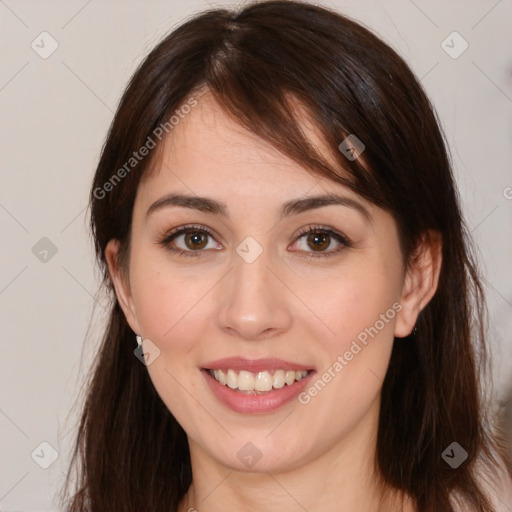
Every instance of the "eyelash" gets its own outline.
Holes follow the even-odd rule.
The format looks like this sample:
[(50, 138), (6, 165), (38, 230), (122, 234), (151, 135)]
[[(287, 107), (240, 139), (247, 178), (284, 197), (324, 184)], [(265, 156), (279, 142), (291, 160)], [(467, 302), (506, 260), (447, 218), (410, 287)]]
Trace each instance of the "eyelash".
[[(306, 253), (305, 258), (310, 259), (321, 257), (329, 257), (337, 254), (344, 249), (352, 246), (350, 240), (345, 236), (335, 231), (330, 228), (319, 225), (308, 225), (301, 229), (296, 238), (296, 241), (309, 234), (319, 233), (326, 234), (333, 238), (342, 245), (336, 249), (329, 251), (320, 251), (316, 254), (315, 251), (293, 251)], [(166, 234), (158, 243), (160, 245), (164, 247), (168, 250), (181, 256), (190, 257), (199, 257), (204, 250), (188, 251), (170, 246), (170, 242), (181, 235), (191, 233), (205, 233), (215, 240), (214, 235), (210, 229), (204, 226), (196, 225), (186, 225), (177, 228)]]

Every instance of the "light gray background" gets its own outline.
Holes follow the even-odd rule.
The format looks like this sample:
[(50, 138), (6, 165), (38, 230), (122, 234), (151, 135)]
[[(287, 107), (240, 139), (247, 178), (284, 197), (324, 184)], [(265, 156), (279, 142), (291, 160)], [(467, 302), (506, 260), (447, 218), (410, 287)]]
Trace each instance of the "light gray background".
[[(0, 303), (2, 314), (2, 337), (0, 425), (1, 452), (0, 509), (30, 511), (57, 510), (52, 496), (62, 483), (78, 411), (70, 411), (99, 340), (104, 311), (101, 297), (89, 337), (84, 343), (98, 285), (86, 223), (86, 208), (89, 186), (103, 141), (122, 91), (140, 60), (164, 34), (191, 14), (208, 7), (206, 1), (38, 1), (0, 0), (0, 35), (2, 43), (0, 86), (2, 188), (0, 194), (0, 221), (2, 236), (2, 264), (0, 278)], [(422, 82), (438, 110), (452, 152), (467, 221), (478, 244), (490, 311), (490, 335), (495, 354), (495, 381), (499, 400), (504, 401), (512, 380), (512, 269), (512, 199), (511, 163), (512, 0), (428, 2), (424, 0), (354, 1), (318, 2), (340, 10), (372, 28), (404, 56)], [(55, 447), (58, 459), (45, 471), (30, 456), (43, 440)], [(467, 50), (455, 60), (446, 53), (440, 44), (455, 30), (470, 44)], [(44, 263), (31, 250), (42, 237), (48, 237), (59, 251)], [(32, 41), (49, 49), (49, 38), (41, 43), (42, 31), (48, 31), (60, 46), (47, 60), (31, 48)], [(459, 41), (445, 43), (459, 49)]]

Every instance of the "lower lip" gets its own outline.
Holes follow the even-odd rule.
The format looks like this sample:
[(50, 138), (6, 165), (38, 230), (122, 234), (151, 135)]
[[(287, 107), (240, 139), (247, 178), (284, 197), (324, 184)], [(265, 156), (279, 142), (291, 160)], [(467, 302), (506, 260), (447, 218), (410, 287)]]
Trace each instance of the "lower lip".
[(259, 395), (249, 394), (243, 393), (232, 389), (225, 385), (220, 384), (207, 370), (201, 370), (210, 388), (219, 401), (232, 410), (236, 412), (250, 414), (262, 414), (272, 412), (280, 408), (298, 396), (304, 389), (313, 376), (314, 372), (310, 371), (307, 376), (291, 385), (286, 385), (282, 388), (272, 390), (267, 393)]

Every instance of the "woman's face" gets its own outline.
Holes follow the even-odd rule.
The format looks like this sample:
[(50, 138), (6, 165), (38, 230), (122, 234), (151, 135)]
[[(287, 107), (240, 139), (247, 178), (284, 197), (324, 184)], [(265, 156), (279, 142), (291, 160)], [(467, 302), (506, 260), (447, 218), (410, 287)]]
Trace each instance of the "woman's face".
[[(386, 372), (394, 337), (408, 335), (416, 319), (405, 295), (406, 280), (395, 222), (390, 215), (344, 187), (306, 172), (302, 167), (232, 121), (207, 94), (171, 132), (164, 149), (160, 168), (140, 184), (134, 207), (129, 265), (129, 282), (120, 280), (114, 265), (117, 243), (112, 241), (107, 250), (119, 296), (131, 328), (145, 339), (145, 345), (151, 354), (147, 368), (158, 394), (189, 436), (190, 448), (228, 467), (264, 471), (284, 471), (312, 461), (345, 446), (357, 451), (361, 439), (375, 439), (381, 385)], [(327, 153), (315, 131), (305, 123), (306, 135)], [(173, 231), (189, 225), (189, 233), (173, 235)], [(328, 194), (330, 200), (311, 200)]]

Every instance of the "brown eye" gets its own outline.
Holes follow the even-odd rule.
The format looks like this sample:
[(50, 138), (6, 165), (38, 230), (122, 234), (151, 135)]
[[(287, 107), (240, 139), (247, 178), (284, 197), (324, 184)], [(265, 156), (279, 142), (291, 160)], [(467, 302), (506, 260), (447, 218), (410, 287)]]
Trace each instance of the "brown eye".
[(327, 248), (328, 248), (331, 242), (330, 235), (326, 233), (312, 233), (307, 236), (307, 242), (308, 246), (314, 251), (322, 251)]
[(181, 255), (196, 256), (200, 255), (209, 250), (214, 249), (220, 249), (212, 233), (206, 227), (184, 226), (173, 231), (162, 239), (159, 243), (170, 251)]
[(296, 241), (294, 251), (301, 253), (306, 256), (331, 256), (336, 254), (347, 248), (352, 246), (348, 238), (344, 235), (335, 231), (331, 228), (325, 227), (318, 225), (310, 225), (300, 231)]
[(184, 238), (184, 242), (187, 247), (192, 250), (196, 250), (203, 249), (207, 245), (208, 241), (208, 234), (196, 231), (185, 233)]

